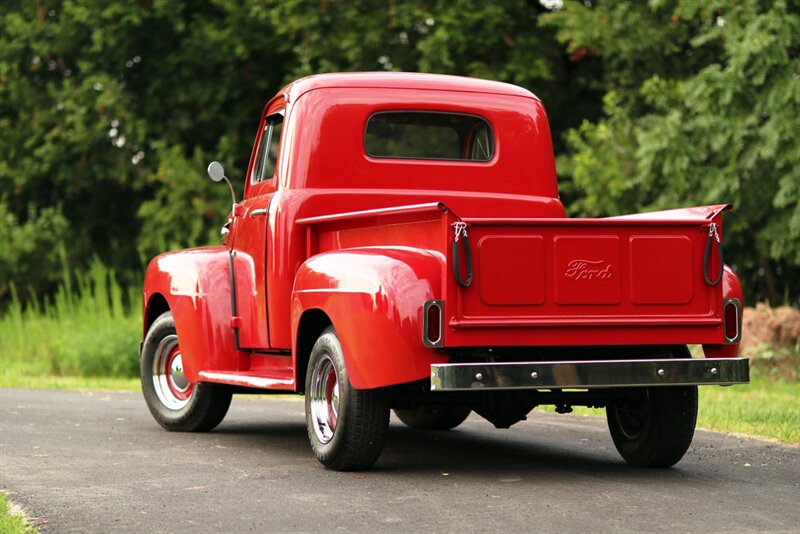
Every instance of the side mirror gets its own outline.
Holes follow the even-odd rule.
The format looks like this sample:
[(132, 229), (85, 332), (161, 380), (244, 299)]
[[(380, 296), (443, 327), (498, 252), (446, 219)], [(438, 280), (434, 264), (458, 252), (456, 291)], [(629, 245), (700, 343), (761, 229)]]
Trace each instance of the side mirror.
[(225, 177), (225, 173), (222, 164), (217, 161), (212, 161), (209, 165), (207, 169), (208, 174), (212, 181), (217, 182), (222, 181)]

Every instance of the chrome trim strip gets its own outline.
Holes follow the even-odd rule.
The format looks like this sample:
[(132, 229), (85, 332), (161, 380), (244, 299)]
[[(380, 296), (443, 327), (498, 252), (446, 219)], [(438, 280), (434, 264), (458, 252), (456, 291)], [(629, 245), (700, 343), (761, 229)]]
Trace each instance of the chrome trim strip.
[(700, 358), (696, 359), (671, 359), (527, 362), (497, 363), (493, 362), (437, 364), (431, 365), (431, 391), (462, 391), (482, 389), (509, 390), (515, 389), (592, 388), (669, 386), (674, 385), (720, 385), (743, 384), (749, 382), (749, 360), (745, 358)]
[(269, 209), (265, 208), (258, 208), (253, 210), (249, 213), (249, 218), (254, 218), (258, 216), (263, 216), (267, 214)]
[(203, 381), (255, 388), (264, 389), (280, 389), (289, 390), (293, 388), (295, 384), (294, 379), (271, 378), (260, 377), (242, 373), (242, 374), (223, 372), (200, 371), (197, 376)]
[[(723, 317), (723, 332), (724, 344), (735, 344), (741, 342), (742, 332), (742, 306), (740, 300), (736, 298), (728, 298), (723, 300), (722, 319)], [(727, 338), (726, 331), (725, 316), (726, 318), (725, 309), (728, 303), (733, 303), (737, 310), (736, 327), (737, 325), (737, 335), (734, 339)]]
[(449, 326), (456, 328), (504, 328), (549, 327), (596, 326), (690, 326), (696, 327), (722, 326), (723, 320), (718, 314), (714, 316), (675, 316), (671, 317), (659, 316), (630, 316), (600, 317), (593, 315), (565, 317), (561, 316), (519, 316), (504, 318), (492, 317), (484, 319), (453, 319), (449, 320)]
[[(424, 346), (432, 348), (438, 348), (443, 346), (443, 300), (429, 300), (424, 302), (423, 308), (422, 325), (422, 339)], [(429, 340), (427, 336), (428, 328), (428, 309), (434, 306), (438, 307), (440, 316), (438, 335), (437, 340)]]
[(450, 211), (443, 203), (439, 202), (426, 203), (398, 206), (387, 208), (380, 208), (368, 210), (355, 211), (321, 216), (302, 218), (296, 220), (294, 224), (305, 225), (312, 225), (335, 222), (356, 220), (360, 219), (412, 213), (436, 213), (440, 215), (442, 211)]

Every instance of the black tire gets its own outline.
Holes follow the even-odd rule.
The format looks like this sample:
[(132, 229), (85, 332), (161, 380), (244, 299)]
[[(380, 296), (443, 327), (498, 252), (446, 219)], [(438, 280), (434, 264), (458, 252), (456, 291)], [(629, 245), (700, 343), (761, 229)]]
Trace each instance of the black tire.
[(400, 420), (406, 425), (411, 428), (423, 430), (449, 430), (455, 428), (465, 421), (472, 411), (469, 406), (453, 404), (445, 404), (441, 405), (425, 405), (412, 408), (400, 409), (394, 409), (395, 413)]
[(164, 428), (171, 431), (198, 432), (211, 430), (223, 420), (229, 408), (232, 395), (230, 389), (223, 385), (206, 383), (190, 383), (182, 375), (182, 359), (173, 317), (171, 312), (165, 312), (156, 319), (149, 328), (143, 344), (140, 365), (140, 375), (144, 397), (148, 407), (155, 420)]
[(327, 468), (344, 471), (369, 469), (377, 460), (381, 453), (385, 442), (389, 420), (389, 395), (386, 389), (359, 390), (353, 388), (350, 384), (340, 344), (333, 328), (329, 326), (318, 338), (311, 352), (306, 379), (305, 402), (307, 429), (312, 448), (318, 460)]
[(643, 467), (669, 467), (679, 462), (690, 446), (695, 429), (698, 403), (697, 386), (692, 386), (639, 388), (628, 392), (626, 397), (609, 404), (606, 409), (608, 426), (616, 448), (625, 461), (630, 464)]

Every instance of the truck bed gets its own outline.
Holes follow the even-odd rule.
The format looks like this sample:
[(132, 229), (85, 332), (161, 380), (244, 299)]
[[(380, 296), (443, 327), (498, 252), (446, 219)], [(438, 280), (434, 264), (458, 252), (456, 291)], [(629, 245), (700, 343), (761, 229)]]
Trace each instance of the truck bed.
[[(442, 304), (444, 311), (443, 347), (493, 346), (532, 346), (569, 345), (651, 345), (655, 344), (722, 343), (722, 284), (712, 285), (705, 278), (715, 278), (720, 268), (719, 243), (712, 243), (709, 258), (704, 257), (713, 224), (721, 236), (721, 213), (730, 206), (720, 205), (618, 217), (538, 219), (461, 218), (442, 204), (432, 203), (313, 218), (298, 222), (309, 224), (309, 254), (339, 249), (375, 246), (409, 246), (427, 249), (442, 256)], [(466, 224), (467, 238), (461, 237), (454, 248), (456, 224)], [(465, 280), (471, 266), (472, 279), (467, 288), (458, 284), (456, 277)]]

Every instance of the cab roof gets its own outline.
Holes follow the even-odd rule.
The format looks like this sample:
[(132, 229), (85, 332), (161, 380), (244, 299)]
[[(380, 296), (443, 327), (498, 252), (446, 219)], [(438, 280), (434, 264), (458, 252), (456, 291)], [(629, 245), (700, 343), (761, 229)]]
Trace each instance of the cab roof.
[(383, 88), (429, 90), (452, 91), (495, 94), (524, 97), (538, 99), (534, 94), (523, 88), (510, 84), (495, 81), (457, 76), (437, 74), (401, 72), (355, 72), (351, 73), (333, 73), (314, 75), (299, 79), (285, 86), (279, 93), (286, 96), (289, 101), (295, 101), (304, 93), (321, 88)]

